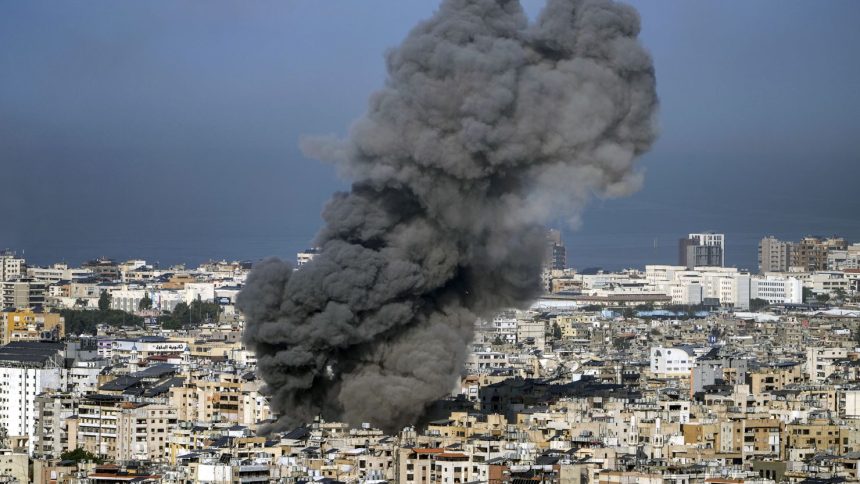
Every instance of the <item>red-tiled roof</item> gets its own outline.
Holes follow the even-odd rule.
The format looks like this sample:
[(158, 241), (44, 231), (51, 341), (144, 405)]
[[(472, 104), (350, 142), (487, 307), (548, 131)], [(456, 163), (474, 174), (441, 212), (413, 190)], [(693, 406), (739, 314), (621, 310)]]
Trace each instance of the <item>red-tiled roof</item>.
[(444, 451), (444, 450), (440, 448), (412, 448), (413, 452), (420, 454), (423, 454), (436, 453), (436, 454), (445, 452)]

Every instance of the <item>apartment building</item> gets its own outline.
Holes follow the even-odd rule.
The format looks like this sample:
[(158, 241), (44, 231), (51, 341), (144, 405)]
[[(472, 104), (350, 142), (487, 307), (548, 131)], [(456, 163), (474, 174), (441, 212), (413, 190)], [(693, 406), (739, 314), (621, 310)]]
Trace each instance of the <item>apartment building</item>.
[(80, 402), (77, 417), (68, 419), (67, 426), (69, 437), (69, 448), (75, 448), (79, 447), (93, 454), (110, 458), (117, 455), (118, 445), (118, 423), (120, 415), (125, 404), (123, 397), (119, 395), (94, 394), (83, 397)]
[(711, 266), (721, 267), (725, 265), (725, 238), (724, 234), (718, 234), (717, 233), (691, 233), (685, 238), (680, 239), (679, 244), (679, 265), (689, 268)]
[(711, 298), (719, 300), (721, 305), (731, 307), (737, 310), (745, 310), (749, 308), (750, 294), (750, 275), (746, 273), (741, 272), (734, 268), (709, 268), (701, 271), (702, 276), (703, 298)]
[(749, 373), (750, 384), (750, 390), (753, 395), (768, 393), (782, 390), (790, 385), (797, 384), (804, 380), (804, 373), (802, 364), (794, 362), (781, 363), (762, 367), (755, 371)]
[(833, 295), (840, 291), (848, 292), (851, 288), (851, 280), (844, 272), (838, 271), (821, 271), (810, 274), (806, 280), (806, 285), (814, 294)]
[(407, 484), (412, 483), (416, 484), (434, 482), (447, 483), (488, 482), (486, 464), (480, 464), (473, 462), (469, 456), (461, 452), (448, 451), (442, 448), (402, 448), (400, 452), (400, 466), (398, 470), (398, 481)]
[(808, 236), (803, 238), (792, 247), (791, 254), (791, 267), (795, 270), (811, 272), (828, 270), (828, 253), (831, 251), (842, 251), (847, 250), (847, 243), (845, 239), (840, 237), (823, 238), (812, 236)]
[(15, 280), (0, 282), (0, 309), (32, 308), (44, 306), (45, 302), (46, 286), (44, 282), (37, 281), (25, 278), (20, 278)]
[(848, 357), (848, 349), (839, 347), (811, 347), (806, 350), (806, 372), (811, 382), (821, 382), (835, 371), (837, 362)]
[(265, 401), (259, 391), (260, 383), (245, 380), (238, 375), (226, 373), (219, 373), (214, 375), (193, 376), (187, 379), (185, 384), (170, 388), (169, 402), (177, 411), (177, 419), (185, 421), (202, 421), (225, 422), (251, 426), (270, 417), (268, 409), (264, 409)]
[(9, 281), (19, 278), (25, 274), (25, 260), (16, 256), (14, 252), (7, 250), (0, 251), (0, 282)]
[(116, 453), (112, 458), (117, 461), (165, 461), (167, 457), (166, 450), (168, 446), (170, 433), (177, 423), (177, 410), (171, 405), (147, 404), (134, 405), (124, 404), (116, 420), (117, 430)]
[(759, 243), (758, 250), (758, 257), (759, 273), (764, 274), (770, 272), (787, 272), (791, 265), (791, 257), (792, 243), (780, 240), (772, 236), (764, 237)]
[(831, 271), (856, 270), (860, 268), (860, 243), (855, 243), (848, 246), (846, 250), (832, 250), (828, 252), (827, 269)]
[(85, 279), (92, 276), (92, 270), (81, 268), (72, 268), (63, 263), (59, 263), (46, 267), (27, 267), (26, 274), (28, 278), (48, 284), (55, 284), (61, 281), (69, 281)]
[(10, 482), (19, 483), (30, 482), (29, 469), (30, 462), (27, 454), (22, 452), (10, 449), (0, 449), (0, 478), (5, 482)]
[(781, 458), (789, 460), (803, 460), (819, 452), (827, 452), (838, 455), (845, 453), (848, 446), (848, 430), (827, 419), (811, 419), (808, 423), (790, 423), (785, 425), (784, 440), (785, 449)]
[(65, 334), (64, 326), (64, 320), (59, 313), (48, 313), (40, 310), (26, 309), (7, 309), (0, 312), (0, 344), (7, 344), (13, 341), (25, 341), (58, 340), (63, 338)]
[[(0, 425), (6, 429), (7, 435), (16, 436), (33, 436), (35, 431), (37, 414), (36, 397), (49, 389), (60, 390), (63, 379), (63, 353), (65, 346), (61, 343), (16, 341), (0, 347)], [(31, 439), (28, 443), (31, 452), (35, 441)]]
[(38, 395), (35, 399), (36, 414), (33, 453), (35, 458), (58, 459), (62, 453), (69, 450), (68, 420), (77, 413), (77, 397), (67, 393), (59, 392), (47, 392)]

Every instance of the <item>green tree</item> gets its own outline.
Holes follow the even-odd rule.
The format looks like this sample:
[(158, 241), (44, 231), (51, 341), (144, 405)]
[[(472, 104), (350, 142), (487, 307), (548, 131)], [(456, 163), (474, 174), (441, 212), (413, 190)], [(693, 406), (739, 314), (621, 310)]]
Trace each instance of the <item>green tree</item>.
[(111, 307), (111, 301), (112, 297), (106, 290), (102, 290), (98, 302), (98, 307), (100, 311), (108, 311)]
[(803, 286), (802, 291), (802, 301), (805, 303), (809, 302), (813, 299), (814, 295), (811, 289)]
[(840, 287), (833, 291), (834, 293), (835, 299), (840, 302), (844, 302), (845, 301), (847, 297), (847, 293), (845, 289)]
[(138, 310), (148, 310), (152, 308), (153, 302), (151, 298), (150, 298), (148, 294), (145, 294), (143, 298), (139, 301), (138, 308)]
[(77, 463), (83, 461), (90, 461), (100, 464), (104, 461), (96, 455), (80, 447), (61, 453), (60, 460), (73, 461)]
[(101, 311), (69, 309), (63, 309), (59, 311), (65, 322), (65, 329), (66, 333), (71, 335), (86, 334), (95, 334), (99, 324), (105, 324), (116, 327), (123, 326), (143, 326), (143, 318), (120, 310), (111, 310)]
[(830, 299), (830, 295), (826, 293), (822, 293), (824, 294), (819, 294), (816, 296), (816, 300), (821, 303), (827, 303)]
[(180, 322), (170, 318), (165, 318), (160, 320), (162, 328), (168, 330), (178, 330), (183, 328), (185, 326)]
[(187, 326), (196, 326), (202, 323), (217, 321), (221, 308), (217, 303), (211, 302), (204, 302), (199, 298), (190, 304), (183, 302), (178, 303), (171, 312), (159, 319), (164, 329), (180, 329)]
[(188, 304), (184, 302), (179, 302), (170, 313), (163, 316), (160, 321), (164, 329), (180, 329), (185, 326), (190, 324), (190, 313)]
[(558, 323), (557, 322), (553, 322), (552, 329), (552, 337), (556, 340), (560, 340), (562, 337), (562, 331)]
[(750, 310), (755, 312), (765, 308), (770, 305), (768, 301), (760, 298), (754, 298), (750, 300)]
[(192, 324), (196, 325), (205, 322), (216, 322), (221, 311), (221, 306), (214, 302), (203, 302), (199, 296), (197, 300), (193, 301), (189, 308), (191, 314)]

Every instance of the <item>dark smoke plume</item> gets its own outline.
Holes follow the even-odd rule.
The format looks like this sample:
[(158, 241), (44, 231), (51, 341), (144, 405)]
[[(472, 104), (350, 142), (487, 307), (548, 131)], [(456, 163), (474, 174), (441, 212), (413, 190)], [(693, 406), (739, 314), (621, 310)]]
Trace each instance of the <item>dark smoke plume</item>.
[(272, 258), (256, 266), (237, 302), (248, 320), (244, 340), (258, 355), (260, 373), (268, 386), (274, 411), (282, 415), (271, 431), (319, 416), (356, 423), (366, 421), (391, 431), (417, 420), (430, 402), (451, 392), (464, 362), (476, 319), (505, 308), (526, 306), (539, 292), (544, 236), (542, 224), (560, 213), (575, 219), (589, 195), (618, 196), (634, 190), (641, 180), (632, 163), (655, 140), (655, 79), (651, 58), (637, 41), (639, 18), (635, 9), (606, 0), (550, 0), (537, 21), (530, 23), (516, 0), (445, 0), (433, 17), (415, 27), (402, 44), (387, 55), (388, 78), (384, 87), (371, 98), (368, 113), (352, 127), (349, 140), (315, 139), (303, 141), (305, 152), (334, 161), (354, 183), (350, 192), (336, 194), (324, 210), (325, 227), (317, 238), (322, 251), (311, 263), (294, 273), (292, 265)]

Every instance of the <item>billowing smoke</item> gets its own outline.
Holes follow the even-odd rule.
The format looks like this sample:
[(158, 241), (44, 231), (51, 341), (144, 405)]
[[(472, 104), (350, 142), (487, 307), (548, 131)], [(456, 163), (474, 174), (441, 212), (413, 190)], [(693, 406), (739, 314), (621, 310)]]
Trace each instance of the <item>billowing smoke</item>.
[(635, 9), (606, 0), (549, 0), (538, 20), (530, 23), (516, 0), (445, 0), (433, 17), (415, 27), (401, 45), (387, 54), (388, 79), (383, 89), (372, 96), (367, 115), (354, 124), (348, 140), (313, 139), (302, 142), (306, 153), (334, 161), (353, 184), (349, 193), (336, 193), (323, 212), (325, 226), (317, 238), (322, 253), (296, 272), (290, 264), (274, 259), (262, 262), (253, 270), (237, 303), (248, 319), (244, 340), (257, 353), (260, 373), (268, 386), (274, 411), (281, 415), (273, 430), (321, 416), (355, 423), (368, 421), (389, 431), (417, 420), (430, 402), (450, 393), (463, 366), (475, 321), (503, 308), (524, 306), (539, 293), (544, 240), (543, 222), (562, 215), (575, 220), (588, 196), (623, 196), (641, 183), (633, 161), (655, 140), (655, 78), (651, 58), (637, 41), (639, 18)]

